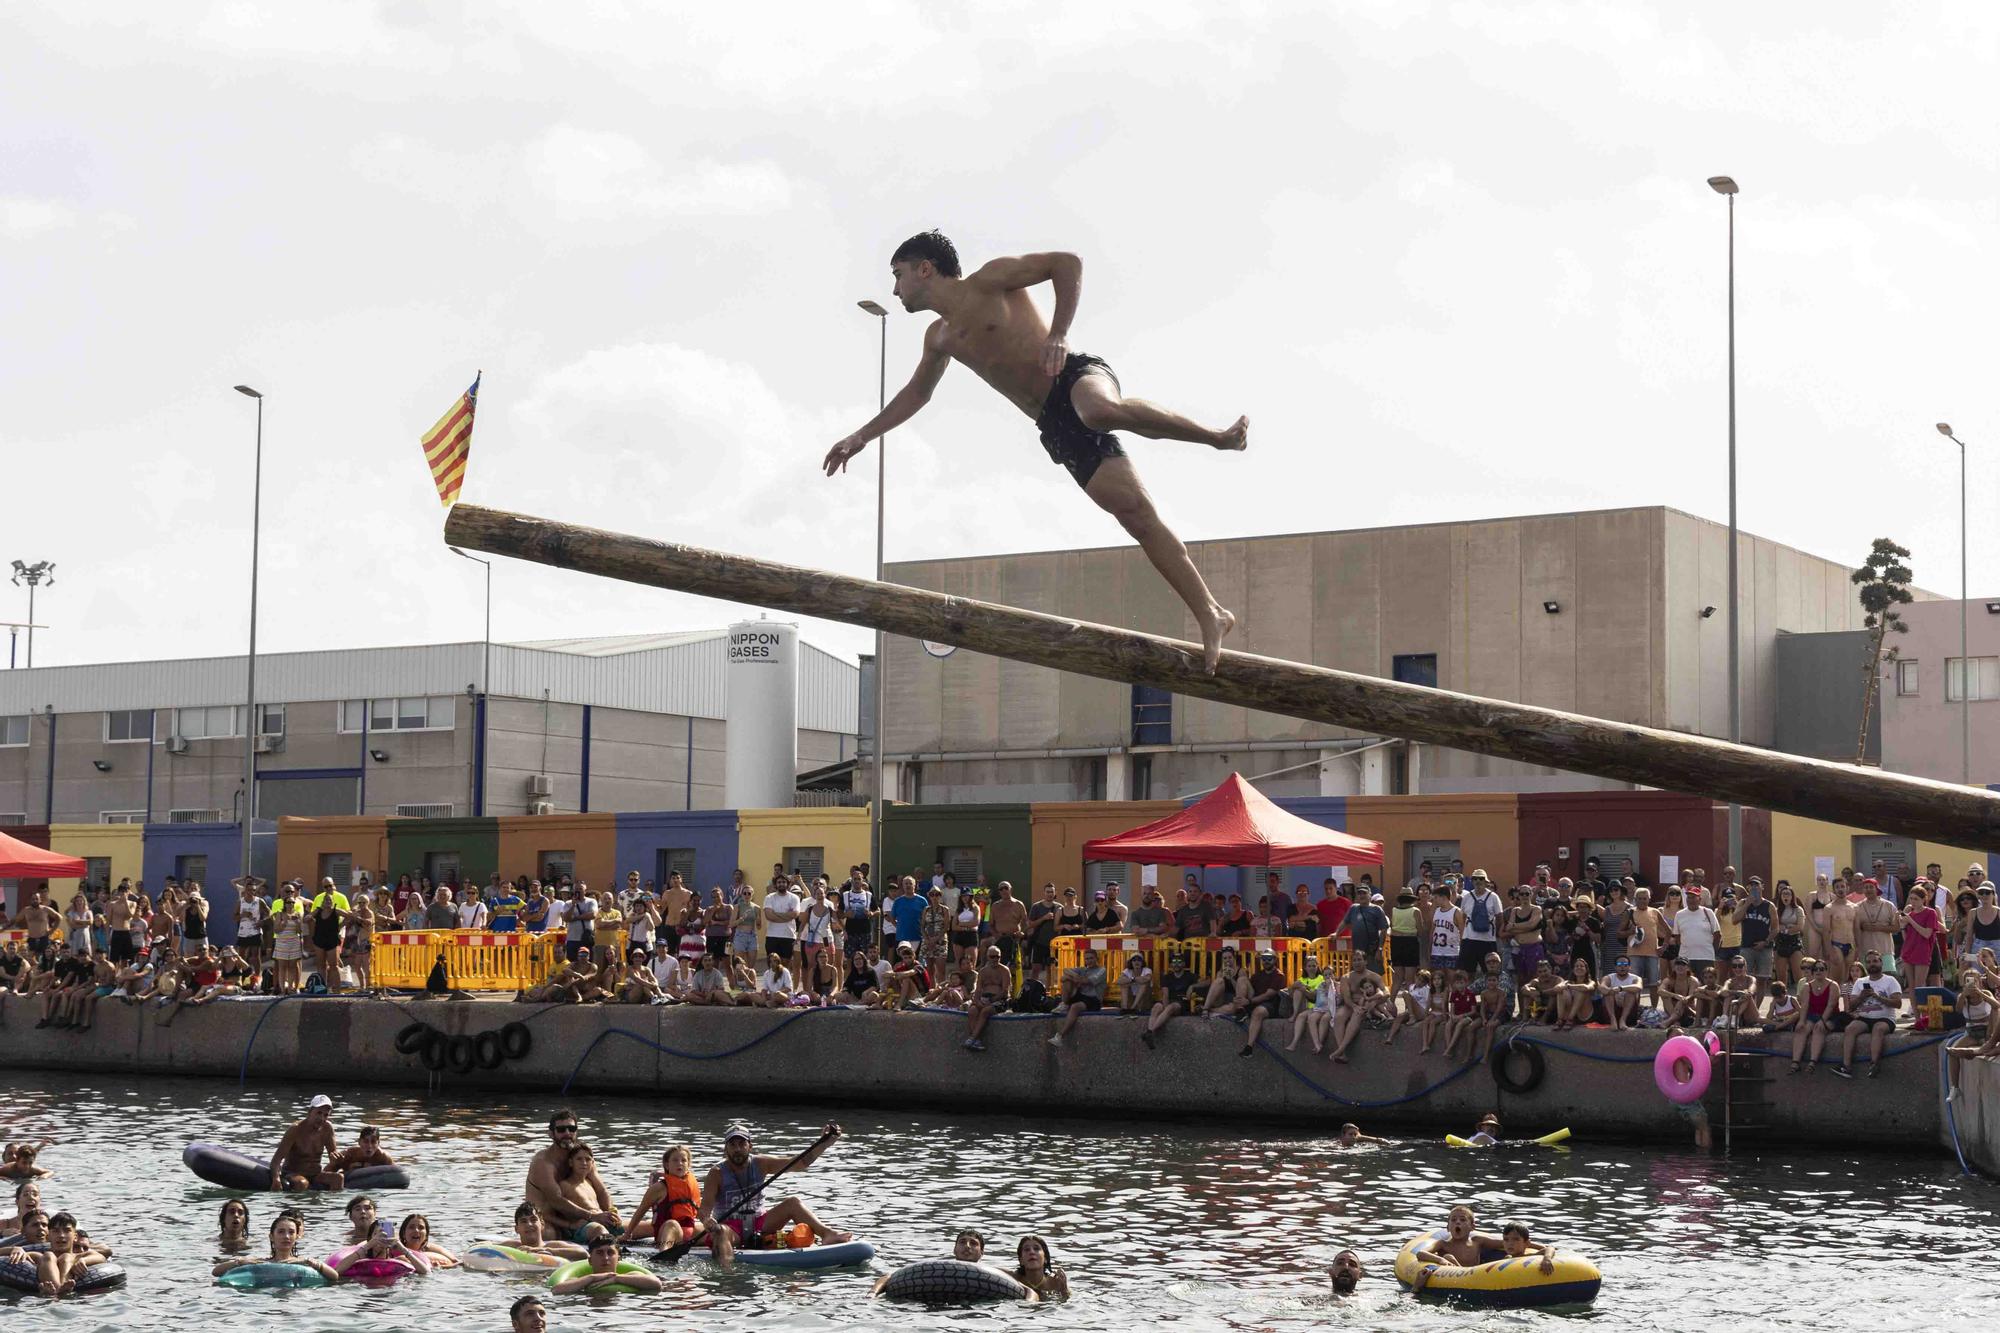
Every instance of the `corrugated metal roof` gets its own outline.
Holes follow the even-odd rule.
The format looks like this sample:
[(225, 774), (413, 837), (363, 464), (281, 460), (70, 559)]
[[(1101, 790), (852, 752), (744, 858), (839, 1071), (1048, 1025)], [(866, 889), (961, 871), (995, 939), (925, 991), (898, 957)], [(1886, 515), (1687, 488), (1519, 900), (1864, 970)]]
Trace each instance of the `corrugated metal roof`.
[[(493, 645), (491, 692), (498, 697), (549, 698), (561, 702), (721, 719), (726, 715), (726, 631), (701, 631)], [(58, 713), (231, 704), (242, 700), (246, 683), (246, 659), (237, 656), (0, 671), (0, 715), (39, 712), (51, 705)], [(281, 703), (460, 693), (480, 681), (484, 645), (475, 642), (259, 655), (257, 693), (261, 702)], [(807, 643), (799, 664), (799, 727), (853, 733), (858, 723), (859, 667)]]

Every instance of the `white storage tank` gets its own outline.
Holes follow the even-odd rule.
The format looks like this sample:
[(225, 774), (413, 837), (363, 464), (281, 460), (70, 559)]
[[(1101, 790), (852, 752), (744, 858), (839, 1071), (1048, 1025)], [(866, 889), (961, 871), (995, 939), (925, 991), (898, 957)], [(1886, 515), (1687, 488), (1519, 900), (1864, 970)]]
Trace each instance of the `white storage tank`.
[(797, 681), (800, 643), (797, 624), (759, 620), (732, 624), (727, 631), (727, 700), (725, 774), (725, 803), (728, 808), (790, 808), (794, 803), (797, 766)]

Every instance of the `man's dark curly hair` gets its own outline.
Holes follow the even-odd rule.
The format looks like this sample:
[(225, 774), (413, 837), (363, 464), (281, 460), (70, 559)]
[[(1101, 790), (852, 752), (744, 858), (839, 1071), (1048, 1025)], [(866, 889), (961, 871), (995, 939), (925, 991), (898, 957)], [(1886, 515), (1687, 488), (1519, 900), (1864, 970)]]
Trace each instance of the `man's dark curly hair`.
[(900, 245), (892, 256), (892, 263), (930, 261), (939, 273), (946, 277), (959, 278), (962, 274), (959, 258), (953, 243), (938, 230), (932, 229), (909, 238)]

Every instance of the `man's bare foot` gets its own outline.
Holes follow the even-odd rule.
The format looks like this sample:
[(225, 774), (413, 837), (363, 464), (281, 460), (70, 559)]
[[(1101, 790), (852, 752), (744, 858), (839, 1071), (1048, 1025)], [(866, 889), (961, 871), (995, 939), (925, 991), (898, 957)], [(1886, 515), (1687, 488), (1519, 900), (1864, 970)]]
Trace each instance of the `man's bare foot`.
[(1203, 641), (1203, 661), (1205, 674), (1214, 674), (1219, 663), (1222, 641), (1235, 627), (1236, 617), (1226, 609), (1216, 605), (1211, 619), (1200, 619)]
[(1246, 416), (1242, 416), (1228, 428), (1216, 433), (1211, 446), (1219, 450), (1232, 451), (1243, 451), (1247, 449), (1248, 420)]

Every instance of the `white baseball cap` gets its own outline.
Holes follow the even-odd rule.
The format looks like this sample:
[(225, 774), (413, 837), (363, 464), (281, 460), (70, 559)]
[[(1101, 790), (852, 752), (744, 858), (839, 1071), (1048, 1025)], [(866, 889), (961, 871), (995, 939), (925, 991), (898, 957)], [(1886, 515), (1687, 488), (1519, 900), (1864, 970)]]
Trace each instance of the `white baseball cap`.
[(324, 1107), (330, 1109), (333, 1105), (332, 1101), (326, 1094), (320, 1094), (313, 1097), (309, 1105), (309, 1109), (316, 1109)]

